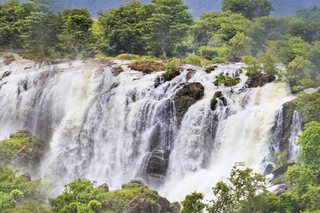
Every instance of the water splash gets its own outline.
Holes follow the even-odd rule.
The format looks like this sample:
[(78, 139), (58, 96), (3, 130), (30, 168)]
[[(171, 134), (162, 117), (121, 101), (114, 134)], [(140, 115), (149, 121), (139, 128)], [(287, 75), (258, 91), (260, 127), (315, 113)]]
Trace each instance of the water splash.
[[(41, 66), (29, 61), (17, 61), (8, 66), (0, 66), (0, 77), (9, 70), (12, 74), (1, 80), (0, 99), (0, 138), (6, 138), (9, 134), (21, 129), (27, 129), (40, 138), (50, 142), (50, 149), (42, 163), (41, 172), (42, 177), (56, 175), (63, 184), (77, 177), (87, 178), (102, 183), (106, 182), (113, 189), (132, 179), (142, 179), (172, 200), (181, 200), (187, 194), (195, 190), (208, 193), (214, 184), (228, 175), (235, 162), (242, 161), (257, 171), (264, 171), (264, 161), (270, 153), (269, 147), (271, 130), (276, 120), (276, 116), (283, 103), (292, 99), (289, 90), (284, 83), (272, 83), (260, 88), (249, 89), (244, 86), (248, 76), (238, 74), (243, 64), (219, 65), (215, 71), (207, 74), (203, 68), (186, 65), (182, 74), (169, 81), (157, 86), (155, 84), (162, 72), (144, 75), (140, 72), (128, 70), (124, 61), (116, 61), (117, 64), (100, 67), (90, 63), (78, 61), (54, 65)], [(179, 84), (186, 82), (200, 82), (205, 88), (204, 97), (188, 109), (180, 125), (177, 121), (174, 98), (179, 89)], [(227, 73), (231, 76), (240, 76), (242, 82), (232, 88), (213, 85), (218, 73)], [(223, 92), (224, 101), (219, 100), (215, 112), (210, 107), (211, 99), (217, 91)], [(126, 71), (115, 77), (112, 73), (112, 67), (122, 65)], [(150, 162), (156, 162), (159, 173), (153, 173)], [(198, 70), (191, 78), (187, 80), (188, 69)]]

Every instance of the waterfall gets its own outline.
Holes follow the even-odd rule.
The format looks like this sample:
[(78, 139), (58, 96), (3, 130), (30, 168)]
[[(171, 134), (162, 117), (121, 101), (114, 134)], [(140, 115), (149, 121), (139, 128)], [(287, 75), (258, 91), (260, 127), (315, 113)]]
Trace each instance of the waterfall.
[[(34, 62), (21, 60), (6, 66), (0, 64), (0, 138), (5, 138), (20, 129), (27, 129), (43, 140), (50, 142), (50, 148), (41, 164), (41, 177), (54, 176), (63, 184), (78, 177), (95, 180), (99, 183), (107, 183), (113, 189), (119, 188), (122, 184), (132, 179), (140, 179), (150, 186), (159, 190), (161, 194), (172, 200), (182, 200), (185, 195), (195, 190), (209, 194), (215, 183), (228, 176), (231, 169), (235, 162), (242, 162), (259, 172), (264, 172), (265, 162), (270, 154), (270, 146), (273, 133), (272, 129), (277, 119), (277, 115), (283, 104), (293, 99), (287, 86), (282, 83), (271, 83), (259, 88), (246, 88), (245, 83), (248, 77), (241, 73), (242, 63), (219, 65), (212, 73), (206, 73), (204, 69), (186, 64), (181, 74), (169, 82), (163, 82), (159, 76), (164, 72), (153, 73), (148, 75), (128, 69), (126, 61), (116, 61), (112, 64), (102, 66), (91, 62), (76, 61), (52, 65), (39, 66)], [(181, 89), (181, 85), (186, 82), (191, 83), (199, 82), (204, 88), (204, 96), (188, 108), (180, 121), (177, 115), (175, 98)], [(218, 73), (224, 73), (230, 76), (239, 76), (242, 81), (234, 87), (215, 86), (214, 82)], [(296, 155), (295, 139), (299, 128), (298, 114), (294, 127), (291, 146), (292, 156)], [(215, 110), (210, 109), (210, 101), (217, 91), (222, 93), (224, 99), (219, 99)], [(122, 66), (125, 70), (117, 76), (112, 75), (113, 67)], [(197, 70), (193, 76), (189, 76), (191, 69)], [(1, 79), (7, 72), (11, 74)], [(160, 85), (155, 84), (160, 81)]]

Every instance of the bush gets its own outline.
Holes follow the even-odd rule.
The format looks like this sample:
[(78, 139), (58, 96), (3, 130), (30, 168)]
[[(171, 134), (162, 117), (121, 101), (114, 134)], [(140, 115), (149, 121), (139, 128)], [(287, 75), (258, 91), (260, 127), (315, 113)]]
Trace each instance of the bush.
[(297, 97), (294, 101), (295, 105), (296, 103), (297, 111), (301, 113), (302, 117), (302, 121), (303, 123), (307, 123), (313, 121), (319, 121), (320, 119), (320, 93), (318, 92), (314, 92), (316, 93), (309, 94), (303, 92), (299, 93)]
[(241, 61), (245, 63), (247, 65), (246, 69), (247, 71), (247, 75), (249, 76), (253, 76), (261, 73), (261, 67), (257, 59), (250, 55), (244, 55), (243, 57), (242, 55), (242, 59)]
[(163, 63), (158, 62), (150, 60), (140, 60), (138, 61), (134, 61), (130, 63), (129, 67), (134, 70), (143, 72), (145, 74), (150, 74), (150, 73), (163, 70)]
[(180, 75), (179, 67), (180, 65), (180, 61), (178, 59), (174, 59), (170, 61), (164, 65), (164, 69), (167, 71), (161, 76), (164, 78), (164, 81), (170, 81), (177, 76)]
[(116, 59), (123, 60), (139, 60), (140, 58), (140, 56), (139, 55), (124, 53), (126, 54), (121, 54), (117, 56), (116, 55)]
[(223, 84), (228, 87), (234, 86), (238, 84), (240, 82), (240, 78), (235, 77), (231, 77), (227, 75), (225, 75), (222, 73), (220, 73), (216, 78), (215, 85), (218, 86), (222, 84)]
[(211, 60), (219, 55), (216, 48), (215, 47), (205, 46), (201, 46), (198, 51), (199, 55), (209, 60)]
[(201, 66), (201, 58), (198, 56), (194, 54), (189, 54), (185, 59), (185, 63), (188, 64), (194, 65), (197, 66)]
[(164, 65), (164, 70), (168, 72), (174, 72), (178, 70), (180, 65), (180, 61), (177, 59), (173, 59), (171, 60)]

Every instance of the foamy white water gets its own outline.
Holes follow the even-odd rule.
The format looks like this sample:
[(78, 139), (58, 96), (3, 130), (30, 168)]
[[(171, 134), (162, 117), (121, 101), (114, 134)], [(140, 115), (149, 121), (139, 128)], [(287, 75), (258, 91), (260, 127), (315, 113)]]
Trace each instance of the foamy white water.
[[(161, 194), (168, 197), (171, 201), (180, 200), (195, 190), (202, 192), (209, 196), (215, 183), (228, 176), (231, 169), (235, 162), (245, 162), (247, 166), (261, 172), (265, 170), (266, 161), (270, 160), (270, 141), (273, 134), (271, 130), (284, 103), (293, 99), (287, 86), (282, 83), (270, 83), (263, 87), (250, 89), (244, 87), (247, 77), (238, 71), (244, 64), (220, 65), (215, 71), (208, 74), (201, 67), (185, 66), (185, 71), (171, 81), (154, 86), (162, 72), (145, 75), (137, 71), (131, 71), (124, 67), (127, 70), (116, 77), (111, 74), (112, 66), (101, 67), (88, 63), (78, 61), (56, 65), (41, 66), (29, 61), (17, 61), (8, 66), (0, 66), (0, 77), (9, 70), (12, 74), (0, 80), (0, 138), (5, 138), (20, 129), (27, 129), (37, 136), (50, 143), (50, 149), (41, 165), (41, 176), (56, 176), (63, 184), (78, 177), (97, 180), (99, 184), (106, 182), (113, 189), (118, 188), (124, 183), (132, 179), (141, 179), (151, 186), (159, 189)], [(180, 125), (177, 121), (174, 99), (180, 84), (186, 82), (187, 68), (192, 68), (198, 70), (188, 82), (200, 82), (205, 88), (204, 97), (189, 108), (183, 118)], [(231, 88), (214, 86), (215, 76), (222, 72), (241, 77), (241, 83)], [(220, 99), (216, 111), (210, 109), (210, 100), (217, 91), (221, 91), (227, 103), (226, 107)], [(155, 159), (161, 169), (159, 173), (150, 172), (150, 162)], [(295, 140), (298, 130), (293, 130), (291, 150), (296, 150)], [(116, 61), (119, 65), (126, 62)], [(299, 122), (295, 121), (297, 128)]]

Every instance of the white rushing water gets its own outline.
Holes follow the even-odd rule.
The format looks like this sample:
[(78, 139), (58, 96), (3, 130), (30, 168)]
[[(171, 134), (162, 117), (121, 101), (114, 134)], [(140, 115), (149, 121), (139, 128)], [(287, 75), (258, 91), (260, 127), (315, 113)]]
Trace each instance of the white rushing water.
[[(9, 66), (0, 65), (0, 77), (9, 70), (12, 74), (0, 80), (0, 138), (5, 138), (20, 129), (27, 129), (37, 136), (50, 143), (50, 149), (41, 163), (41, 177), (58, 176), (62, 184), (79, 177), (98, 181), (99, 184), (106, 182), (113, 189), (118, 188), (124, 183), (132, 179), (140, 179), (157, 188), (161, 194), (173, 201), (181, 201), (187, 194), (196, 190), (209, 194), (215, 183), (228, 176), (235, 162), (245, 162), (247, 166), (263, 173), (270, 151), (270, 141), (272, 137), (272, 129), (276, 121), (276, 117), (284, 103), (293, 99), (287, 86), (282, 83), (270, 83), (263, 87), (250, 89), (244, 87), (247, 77), (239, 72), (243, 64), (220, 65), (216, 70), (208, 74), (201, 68), (186, 65), (184, 71), (170, 82), (165, 82), (155, 88), (155, 84), (162, 72), (146, 75), (137, 71), (131, 71), (124, 65), (125, 71), (116, 77), (112, 73), (112, 66), (99, 66), (91, 62), (78, 61), (56, 65), (39, 66), (33, 62), (21, 60), (13, 63)], [(180, 87), (181, 82), (200, 82), (205, 89), (203, 98), (188, 108), (180, 124), (177, 122), (174, 98)], [(222, 72), (231, 75), (240, 75), (241, 83), (231, 88), (214, 85), (215, 76)], [(220, 99), (216, 111), (210, 109), (210, 100), (217, 91), (221, 91), (227, 103), (226, 107)], [(294, 145), (299, 129), (298, 114), (294, 116), (295, 128), (292, 135), (291, 148), (295, 156), (298, 148)], [(197, 69), (196, 73), (187, 81), (187, 68)], [(155, 172), (151, 162), (155, 163), (159, 169)], [(126, 63), (118, 60), (118, 64)]]

